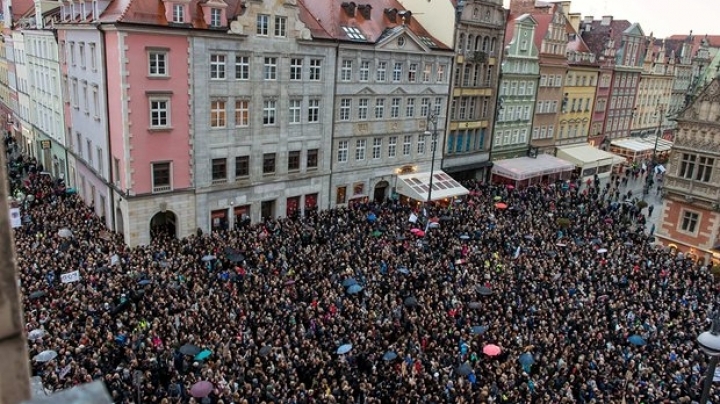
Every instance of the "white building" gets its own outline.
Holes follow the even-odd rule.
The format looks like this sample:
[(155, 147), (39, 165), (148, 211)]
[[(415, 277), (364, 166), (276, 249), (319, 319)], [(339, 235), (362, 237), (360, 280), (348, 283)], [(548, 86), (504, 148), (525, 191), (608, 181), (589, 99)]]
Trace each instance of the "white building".
[(16, 31), (12, 33), (14, 48), (15, 71), (17, 90), (17, 107), (15, 110), (15, 118), (21, 129), (22, 137), (21, 148), (24, 153), (35, 156), (35, 144), (34, 131), (31, 122), (31, 104), (29, 91), (28, 68), (26, 61), (25, 43), (23, 35), (21, 31)]

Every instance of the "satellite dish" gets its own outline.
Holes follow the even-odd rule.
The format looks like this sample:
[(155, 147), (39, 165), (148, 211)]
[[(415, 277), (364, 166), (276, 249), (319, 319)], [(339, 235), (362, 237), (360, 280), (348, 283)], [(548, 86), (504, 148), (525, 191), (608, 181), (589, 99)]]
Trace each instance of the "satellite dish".
[(236, 20), (237, 21), (232, 21), (230, 24), (230, 32), (237, 34), (242, 34), (243, 32), (243, 27), (241, 23), (240, 22)]

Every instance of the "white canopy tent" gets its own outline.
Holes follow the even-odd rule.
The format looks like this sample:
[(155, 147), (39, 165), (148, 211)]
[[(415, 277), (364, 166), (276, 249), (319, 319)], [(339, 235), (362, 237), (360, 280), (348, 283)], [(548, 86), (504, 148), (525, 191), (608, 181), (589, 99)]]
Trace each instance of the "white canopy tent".
[(561, 159), (545, 154), (539, 154), (537, 158), (523, 157), (495, 161), (492, 170), (493, 174), (516, 181), (521, 181), (541, 176), (571, 171), (576, 167), (573, 164)]
[(625, 163), (626, 159), (620, 156), (599, 149), (588, 144), (575, 145), (562, 146), (557, 149), (557, 157), (573, 163), (582, 170), (582, 177), (592, 176), (596, 174), (601, 177), (609, 176), (613, 165)]
[[(428, 195), (430, 187), (430, 172), (415, 173), (403, 175), (399, 175), (396, 190), (397, 193), (408, 197), (414, 200), (423, 202), (428, 200)], [(469, 194), (468, 190), (453, 179), (446, 173), (440, 170), (434, 170), (433, 176), (431, 200), (436, 201), (448, 198), (452, 198)]]

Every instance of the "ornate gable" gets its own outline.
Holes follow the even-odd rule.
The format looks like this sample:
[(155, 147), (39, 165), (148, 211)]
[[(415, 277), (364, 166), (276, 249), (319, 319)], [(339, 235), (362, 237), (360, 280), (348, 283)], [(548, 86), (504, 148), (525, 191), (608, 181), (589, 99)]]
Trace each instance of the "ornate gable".
[(377, 41), (376, 48), (384, 50), (410, 52), (429, 52), (430, 48), (408, 28), (404, 24), (393, 28), (386, 29)]
[(680, 114), (679, 120), (687, 120), (705, 122), (720, 125), (720, 82), (718, 78), (714, 78), (701, 92)]
[[(236, 20), (230, 23), (230, 32), (234, 34), (247, 35), (254, 35), (264, 37), (283, 37), (306, 40), (311, 40), (312, 36), (310, 31), (305, 24), (301, 20), (299, 16), (299, 10), (296, 0), (285, 0), (283, 1), (248, 1), (244, 2), (246, 9), (242, 14), (237, 16)], [(283, 24), (283, 28), (278, 28), (278, 24)], [(259, 14), (264, 17), (258, 18)]]

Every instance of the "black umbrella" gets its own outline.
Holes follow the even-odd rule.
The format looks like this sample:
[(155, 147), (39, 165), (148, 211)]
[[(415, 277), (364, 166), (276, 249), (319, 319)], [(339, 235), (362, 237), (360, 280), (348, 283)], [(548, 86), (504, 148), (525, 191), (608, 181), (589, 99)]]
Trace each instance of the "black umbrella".
[(262, 356), (267, 356), (272, 350), (272, 348), (273, 347), (265, 345), (267, 346), (263, 346), (259, 351), (259, 354)]
[(481, 303), (479, 302), (471, 302), (467, 304), (470, 309), (479, 309), (481, 307)]
[(406, 237), (404, 236), (400, 235), (396, 237), (397, 242), (398, 241), (402, 241), (406, 240)]
[(223, 251), (225, 255), (237, 254), (240, 252), (234, 248), (230, 247), (225, 247)]
[(245, 260), (245, 258), (242, 254), (236, 253), (238, 254), (228, 254), (226, 258), (231, 262), (236, 263), (237, 263), (241, 262)]
[(58, 250), (62, 252), (67, 252), (67, 251), (70, 247), (71, 243), (66, 241), (64, 242), (63, 242), (59, 245)]
[(404, 301), (404, 305), (407, 307), (414, 307), (418, 305), (418, 301), (417, 298), (410, 296), (412, 297), (407, 297)]
[(442, 216), (441, 218), (440, 216), (440, 221), (445, 222), (451, 221), (452, 219), (452, 217), (448, 216)]
[(459, 375), (463, 377), (465, 377), (473, 373), (473, 369), (472, 368), (468, 363), (465, 363), (454, 370)]
[(483, 296), (488, 296), (493, 294), (492, 289), (486, 286), (477, 286), (475, 289), (477, 293)]
[(195, 356), (201, 352), (202, 350), (201, 348), (195, 345), (191, 344), (187, 344), (180, 347), (179, 352), (183, 354), (184, 355), (191, 356)]
[(47, 292), (43, 291), (38, 291), (31, 293), (29, 296), (30, 299), (38, 299), (43, 297), (47, 295)]

